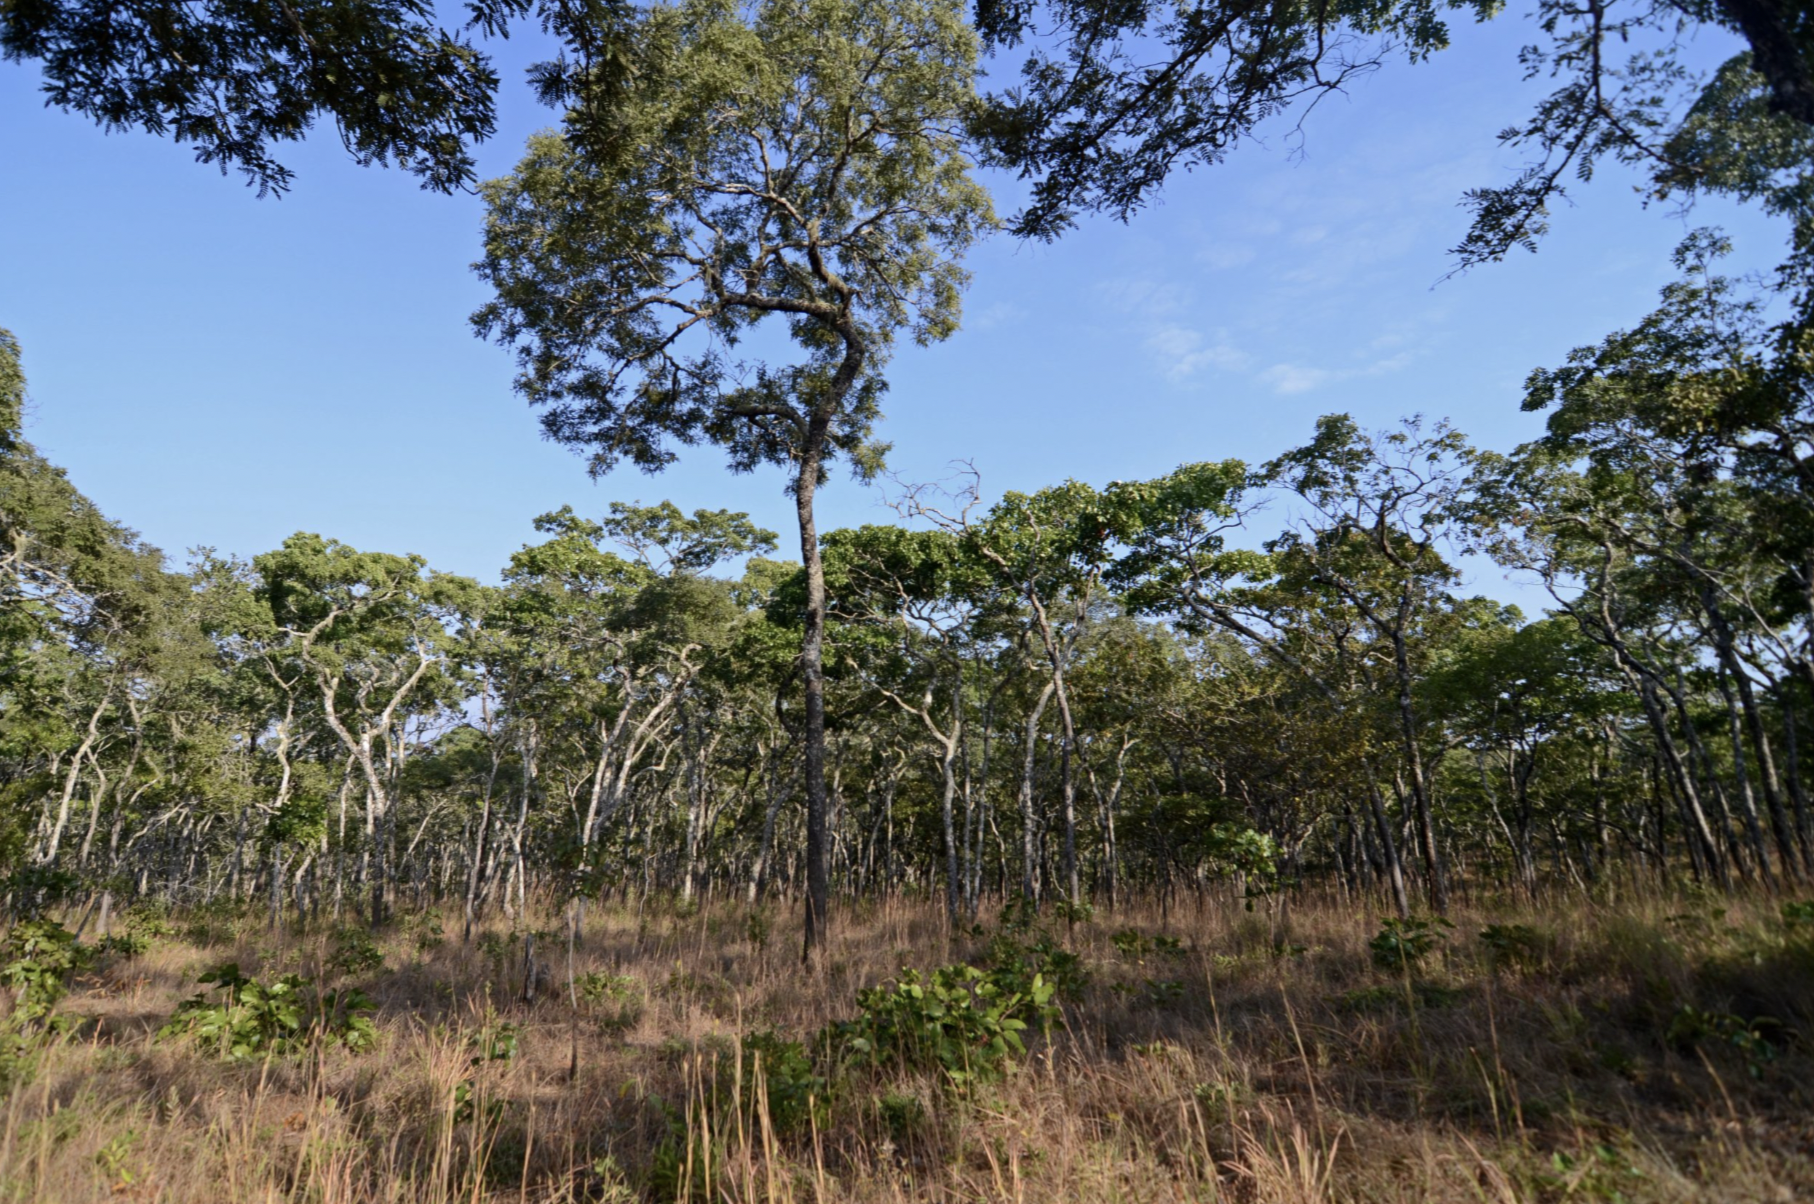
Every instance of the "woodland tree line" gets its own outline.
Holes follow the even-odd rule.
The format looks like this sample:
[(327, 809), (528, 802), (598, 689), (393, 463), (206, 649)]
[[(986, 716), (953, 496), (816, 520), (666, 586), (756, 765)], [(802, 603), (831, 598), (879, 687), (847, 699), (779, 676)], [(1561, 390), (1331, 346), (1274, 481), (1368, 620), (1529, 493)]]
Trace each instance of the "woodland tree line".
[[(1766, 296), (1717, 275), (1718, 241), (1698, 235), (1682, 251), (1683, 276), (1647, 320), (1530, 377), (1527, 406), (1548, 410), (1548, 435), (1505, 456), (1473, 447), (1443, 422), (1367, 431), (1338, 414), (1267, 464), (1203, 461), (1153, 481), (1061, 484), (981, 505), (974, 480), (892, 491), (902, 521), (823, 535), (829, 867), (835, 898), (906, 889), (939, 898), (960, 923), (992, 899), (1110, 906), (1127, 890), (1267, 892), (1310, 881), (1410, 913), (1467, 892), (1585, 887), (1614, 875), (1797, 888), (1814, 874), (1805, 751), (1814, 739), (1814, 478), (1803, 322), (1764, 320)], [(204, 551), (181, 569), (102, 513), (19, 435), (24, 379), (12, 339), (4, 343), (4, 707), (0, 714), (8, 904), (18, 912), (59, 900), (101, 920), (129, 900), (262, 902), (271, 915), (382, 921), (398, 906), (518, 914), (531, 894), (797, 897), (804, 886), (803, 717), (799, 656), (806, 578), (744, 514), (616, 503), (604, 518), (548, 513), (493, 586), (305, 532), (248, 561)], [(1548, 588), (1552, 607), (1536, 618), (1469, 591), (1501, 566)]]
[[(1791, 254), (1770, 279), (1724, 277), (1718, 232), (1691, 234), (1655, 313), (1529, 378), (1526, 407), (1548, 412), (1548, 435), (1508, 454), (1474, 447), (1444, 422), (1368, 431), (1337, 414), (1265, 464), (1202, 460), (1153, 481), (1062, 484), (984, 505), (978, 482), (892, 488), (900, 523), (819, 533), (813, 500), (840, 459), (863, 479), (885, 471), (876, 433), (893, 346), (937, 343), (958, 328), (966, 249), (998, 228), (1053, 239), (1086, 211), (1132, 215), (1176, 167), (1216, 162), (1264, 120), (1405, 52), (1414, 60), (1447, 46), (1446, 13), (1495, 17), (1496, 5), (1123, 5), (777, 0), (636, 5), (510, 1), (471, 5), (466, 33), (447, 34), (415, 3), (286, 6), (282, 21), (228, 6), (0, 4), (0, 52), (44, 64), (48, 101), (116, 127), (169, 131), (266, 190), (291, 184), (274, 151), (328, 115), (357, 159), (400, 163), (443, 191), (472, 183), (470, 145), (491, 133), (494, 75), (476, 43), (535, 12), (558, 51), (530, 80), (560, 118), (508, 176), (488, 183), (481, 277), (496, 293), (472, 321), (519, 357), (518, 390), (599, 475), (626, 461), (653, 472), (702, 441), (722, 446), (734, 471), (781, 467), (797, 507), (798, 563), (743, 514), (618, 504), (602, 517), (552, 512), (492, 586), (308, 533), (248, 560), (206, 551), (180, 569), (97, 509), (23, 440), (20, 348), (1, 344), (0, 815), (14, 912), (65, 902), (104, 925), (125, 899), (263, 901), (271, 913), (384, 919), (399, 905), (520, 913), (532, 893), (721, 892), (802, 899), (810, 951), (835, 896), (924, 891), (962, 921), (992, 898), (1109, 906), (1126, 890), (1269, 892), (1312, 879), (1409, 913), (1468, 891), (1583, 886), (1623, 873), (1778, 889), (1814, 876), (1814, 834), (1802, 764), (1814, 708), (1814, 441), (1808, 390), (1814, 52), (1804, 20), (1769, 0), (1638, 8), (1543, 3), (1528, 63), (1558, 87), (1506, 141), (1536, 156), (1514, 182), (1474, 191), (1459, 268), (1535, 245), (1565, 184), (1608, 158), (1638, 168), (1655, 198), (1736, 195), (1788, 220)], [(1744, 49), (1710, 74), (1681, 65), (1681, 36), (1703, 25), (1738, 35)], [(1471, 592), (1503, 568), (1548, 592), (1541, 618)], [(1029, 205), (1004, 221), (975, 175), (979, 164), (1021, 173)], [(1021, 86), (981, 91), (980, 65), (1018, 46)]]

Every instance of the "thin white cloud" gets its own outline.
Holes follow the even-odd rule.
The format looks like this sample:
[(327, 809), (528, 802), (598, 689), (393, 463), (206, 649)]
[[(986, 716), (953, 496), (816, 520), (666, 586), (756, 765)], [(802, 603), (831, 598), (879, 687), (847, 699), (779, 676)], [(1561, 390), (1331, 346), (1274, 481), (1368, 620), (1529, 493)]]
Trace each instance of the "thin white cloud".
[(1252, 243), (1213, 243), (1198, 252), (1196, 258), (1213, 270), (1228, 270), (1244, 266), (1254, 260), (1259, 252)]
[(1157, 328), (1145, 341), (1145, 348), (1154, 355), (1163, 374), (1173, 382), (1181, 382), (1206, 369), (1237, 371), (1246, 369), (1251, 363), (1250, 357), (1231, 343), (1225, 331), (1218, 331), (1211, 336), (1184, 326), (1169, 324)]
[(1339, 369), (1330, 369), (1291, 363), (1274, 364), (1257, 374), (1257, 379), (1269, 386), (1279, 395), (1295, 395), (1311, 391), (1332, 383), (1351, 379), (1384, 375), (1401, 370), (1411, 364), (1416, 357), (1411, 351), (1405, 351), (1358, 367)]
[(998, 301), (982, 308), (966, 323), (971, 330), (984, 331), (1016, 322), (1026, 316), (1027, 311), (1021, 306), (1006, 301)]
[(1148, 277), (1129, 277), (1104, 281), (1099, 288), (1105, 300), (1118, 309), (1148, 317), (1160, 317), (1176, 313), (1185, 307), (1189, 300), (1189, 291), (1180, 284), (1158, 280)]

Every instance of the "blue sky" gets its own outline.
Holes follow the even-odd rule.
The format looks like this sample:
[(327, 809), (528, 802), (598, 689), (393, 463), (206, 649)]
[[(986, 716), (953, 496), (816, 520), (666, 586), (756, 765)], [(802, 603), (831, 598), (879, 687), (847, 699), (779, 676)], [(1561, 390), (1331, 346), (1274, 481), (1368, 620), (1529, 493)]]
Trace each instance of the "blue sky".
[[(791, 539), (791, 510), (778, 469), (734, 478), (709, 446), (655, 478), (626, 468), (593, 483), (576, 455), (543, 441), (534, 414), (512, 392), (510, 354), (473, 337), (466, 317), (486, 296), (468, 265), (477, 256), (481, 203), (423, 193), (403, 173), (352, 166), (329, 129), (288, 156), (298, 183), (284, 200), (263, 200), (169, 142), (142, 135), (104, 135), (80, 118), (41, 108), (35, 66), (0, 64), (0, 321), (23, 340), (33, 399), (27, 434), (105, 509), (175, 555), (201, 544), (250, 556), (306, 529), (372, 549), (422, 553), (437, 567), (492, 580), (512, 550), (533, 537), (531, 518), (564, 503), (594, 514), (615, 498), (743, 509)], [(1517, 408), (1524, 375), (1644, 314), (1671, 273), (1668, 253), (1690, 225), (1725, 225), (1747, 263), (1774, 263), (1783, 232), (1755, 214), (1705, 203), (1689, 219), (1640, 204), (1631, 178), (1608, 168), (1561, 214), (1540, 252), (1439, 284), (1467, 221), (1456, 201), (1467, 187), (1506, 179), (1519, 160), (1495, 145), (1494, 132), (1524, 116), (1541, 87), (1521, 82), (1516, 53), (1527, 23), (1459, 27), (1456, 47), (1419, 67), (1396, 63), (1310, 114), (1300, 142), (1279, 127), (1223, 165), (1174, 178), (1159, 203), (1126, 225), (1095, 218), (1052, 247), (997, 239), (975, 252), (965, 328), (946, 344), (897, 355), (882, 435), (896, 444), (890, 464), (906, 480), (940, 479), (957, 459), (973, 461), (989, 494), (1076, 478), (1094, 483), (1162, 474), (1181, 462), (1234, 456), (1260, 461), (1306, 438), (1317, 415), (1344, 410), (1375, 426), (1414, 412), (1449, 417), (1480, 444), (1505, 449), (1541, 429)], [(536, 45), (521, 36), (505, 45), (501, 135), (480, 149), (486, 175), (508, 171), (529, 132), (550, 122), (519, 81)], [(821, 495), (820, 528), (893, 518), (876, 491), (839, 476)], [(991, 179), (1004, 213), (1014, 206), (1015, 181)], [(1708, 38), (1695, 56), (1717, 62), (1731, 46)]]

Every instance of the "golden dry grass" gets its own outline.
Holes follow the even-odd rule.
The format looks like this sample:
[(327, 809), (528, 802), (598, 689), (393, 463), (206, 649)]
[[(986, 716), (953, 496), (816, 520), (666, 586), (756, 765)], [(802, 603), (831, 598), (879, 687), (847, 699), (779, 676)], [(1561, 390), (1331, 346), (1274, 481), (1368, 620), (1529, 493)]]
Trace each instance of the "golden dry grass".
[[(84, 1023), (40, 1053), (0, 1118), (0, 1199), (56, 1202), (441, 1201), (1191, 1201), (1291, 1204), (1332, 1201), (1785, 1201), (1814, 1198), (1813, 935), (1782, 924), (1774, 904), (1637, 897), (1591, 903), (1576, 897), (1535, 909), (1467, 908), (1421, 982), (1380, 972), (1367, 953), (1379, 916), (1335, 899), (1295, 902), (1286, 915), (1214, 898), (1161, 910), (1147, 903), (1050, 932), (1083, 959), (1091, 980), (1049, 1041), (1037, 1040), (1010, 1075), (960, 1094), (929, 1069), (852, 1070), (840, 1076), (823, 1123), (777, 1133), (761, 1090), (742, 1091), (713, 1070), (744, 1034), (771, 1028), (798, 1040), (854, 1013), (856, 992), (906, 967), (985, 958), (994, 932), (949, 934), (935, 906), (902, 900), (844, 909), (822, 968), (802, 970), (788, 915), (772, 915), (773, 939), (757, 946), (744, 907), (591, 909), (574, 969), (626, 976), (625, 1003), (571, 1011), (559, 916), (539, 920), (560, 996), (521, 1004), (520, 943), (494, 924), (485, 940), (419, 949), (407, 926), (383, 937), (386, 966), (361, 980), (380, 1005), (377, 1049), (230, 1062), (157, 1031), (205, 967), (232, 958), (263, 973), (323, 974), (328, 934), (267, 934), (255, 918), (156, 941), (140, 958), (100, 963), (61, 1006)], [(1529, 924), (1545, 937), (1524, 966), (1494, 966), (1477, 934), (1486, 923)], [(475, 1036), (502, 1023), (520, 1026), (516, 1057), (473, 1063)], [(1117, 948), (1115, 933), (1175, 936), (1181, 951)], [(1686, 1006), (1718, 1021), (1697, 1036), (1680, 1020)]]

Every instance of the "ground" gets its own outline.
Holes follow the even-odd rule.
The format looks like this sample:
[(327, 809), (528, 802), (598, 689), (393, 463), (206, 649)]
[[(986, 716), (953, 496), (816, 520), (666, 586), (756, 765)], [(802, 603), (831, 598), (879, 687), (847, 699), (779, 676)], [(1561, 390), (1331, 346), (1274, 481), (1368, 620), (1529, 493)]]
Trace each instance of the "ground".
[[(1636, 883), (1524, 905), (1507, 898), (1472, 898), (1441, 922), (1387, 928), (1374, 905), (1332, 894), (1246, 901), (1207, 891), (1069, 917), (987, 909), (976, 928), (950, 929), (935, 902), (898, 899), (844, 906), (823, 963), (801, 967), (797, 913), (780, 904), (592, 903), (570, 952), (564, 909), (537, 914), (535, 954), (525, 963), (525, 929), (494, 917), (464, 942), (456, 919), (418, 910), (371, 940), (357, 926), (270, 931), (258, 910), (134, 915), (128, 938), (88, 962), (54, 1010), (55, 1032), (27, 1024), (10, 1060), (0, 1145), (0, 1199), (171, 1201), (1043, 1201), (1788, 1201), (1814, 1198), (1814, 908), (1791, 902), (1670, 894)], [(197, 978), (227, 961), (240, 968), (237, 1008)]]

